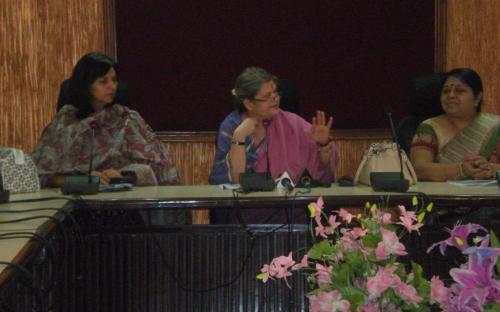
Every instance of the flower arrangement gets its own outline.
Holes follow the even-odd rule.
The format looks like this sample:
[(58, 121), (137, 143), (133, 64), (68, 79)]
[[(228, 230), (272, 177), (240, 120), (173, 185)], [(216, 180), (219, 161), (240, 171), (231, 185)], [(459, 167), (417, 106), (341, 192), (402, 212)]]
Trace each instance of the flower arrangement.
[[(314, 240), (318, 239), (299, 262), (294, 261), (292, 255), (275, 257), (270, 263), (263, 266), (257, 277), (265, 283), (273, 279), (282, 279), (290, 287), (287, 279), (296, 271), (304, 272), (312, 290), (306, 294), (311, 312), (353, 311), (360, 312), (431, 311), (431, 307), (445, 311), (500, 311), (500, 281), (495, 271), (495, 265), (500, 273), (500, 264), (496, 264), (500, 248), (489, 247), (490, 237), (494, 246), (500, 246), (494, 234), (488, 235), (486, 229), (476, 224), (458, 225), (450, 232), (450, 238), (430, 246), (428, 252), (437, 247), (443, 255), (448, 247), (459, 248), (468, 258), (468, 262), (458, 268), (450, 269), (450, 276), (454, 279), (448, 288), (436, 275), (429, 281), (424, 278), (422, 268), (419, 264), (412, 262), (408, 266), (398, 261), (398, 257), (408, 254), (397, 233), (398, 228), (402, 229), (401, 234), (419, 232), (426, 214), (432, 211), (432, 202), (424, 208), (419, 206), (416, 197), (413, 199), (414, 211), (407, 211), (404, 206), (399, 206), (400, 214), (398, 222), (393, 222), (391, 214), (383, 212), (374, 205), (366, 204), (364, 213), (355, 216), (343, 209), (326, 216), (323, 207), (324, 203), (321, 196), (317, 201), (308, 205), (311, 219), (310, 229)], [(471, 238), (473, 246), (468, 245)]]

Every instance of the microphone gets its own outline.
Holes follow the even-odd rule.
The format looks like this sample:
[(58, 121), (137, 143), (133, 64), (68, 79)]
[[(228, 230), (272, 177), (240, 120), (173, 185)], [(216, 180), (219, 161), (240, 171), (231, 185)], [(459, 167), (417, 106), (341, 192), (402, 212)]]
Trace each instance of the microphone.
[(400, 173), (400, 177), (403, 181), (404, 179), (403, 164), (401, 153), (401, 149), (398, 140), (393, 121), (392, 114), (392, 109), (389, 105), (385, 105), (384, 108), (385, 113), (388, 117), (390, 124), (391, 132), (393, 141), (396, 145), (400, 162), (400, 169), (401, 169)]
[(93, 195), (98, 193), (99, 189), (99, 177), (90, 175), (93, 169), (93, 160), (95, 152), (94, 150), (96, 130), (98, 126), (96, 122), (94, 121), (89, 124), (89, 126), (91, 129), (92, 133), (90, 145), (90, 154), (88, 174), (86, 175), (74, 175), (65, 177), (63, 186), (61, 188), (62, 193), (65, 195), (73, 194), (82, 195)]
[(8, 202), (9, 200), (10, 195), (10, 191), (9, 190), (5, 190), (3, 186), (3, 183), (1, 175), (0, 176), (0, 204), (3, 203)]
[(400, 172), (370, 172), (370, 181), (374, 191), (384, 191), (405, 192), (409, 189), (409, 181), (406, 179), (404, 179), (404, 170), (402, 157), (401, 153), (401, 149), (399, 145), (393, 121), (392, 116), (392, 111), (391, 106), (387, 105), (383, 107), (385, 112), (388, 118), (390, 123), (391, 131), (393, 142), (396, 146), (398, 154), (400, 165)]
[(307, 168), (305, 168), (301, 175), (298, 177), (296, 181), (297, 181), (295, 186), (299, 188), (303, 188), (324, 187), (330, 187), (332, 183), (328, 182), (322, 182), (318, 180), (313, 179), (312, 175), (309, 172)]
[(293, 191), (293, 190), (295, 186), (292, 180), (286, 171), (280, 175), (275, 181), (276, 183), (276, 187), (279, 189), (283, 189), (289, 192)]
[(9, 202), (10, 192), (9, 190), (3, 190), (2, 186), (1, 188), (0, 186), (0, 204), (3, 203)]
[(270, 169), (269, 150), (269, 146), (268, 133), (268, 129), (270, 122), (269, 120), (263, 120), (262, 124), (263, 126), (266, 130), (266, 138), (265, 136), (266, 144), (266, 173), (268, 178), (272, 179), (272, 177)]
[(242, 191), (246, 193), (250, 192), (263, 191), (272, 191), (276, 188), (276, 183), (273, 179), (271, 174), (270, 167), (269, 154), (268, 156), (269, 146), (267, 132), (267, 128), (269, 125), (269, 121), (263, 120), (263, 125), (266, 129), (266, 137), (264, 138), (266, 145), (265, 144), (266, 152), (266, 171), (262, 173), (248, 172), (244, 172), (240, 174), (240, 184)]
[(93, 160), (95, 152), (95, 132), (97, 127), (97, 123), (94, 121), (89, 124), (92, 132), (92, 139), (90, 144), (91, 146), (91, 150), (89, 163), (88, 178), (88, 182), (89, 184), (92, 183), (92, 178), (91, 174), (93, 169)]

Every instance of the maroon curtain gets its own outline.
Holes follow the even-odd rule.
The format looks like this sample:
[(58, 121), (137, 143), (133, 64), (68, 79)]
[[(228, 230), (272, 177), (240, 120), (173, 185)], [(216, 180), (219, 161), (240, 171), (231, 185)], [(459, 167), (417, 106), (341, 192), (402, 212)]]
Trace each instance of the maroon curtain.
[(396, 121), (406, 113), (411, 80), (415, 75), (433, 72), (434, 52), (434, 1), (395, 0), (377, 1), (354, 0), (336, 1), (204, 1), (116, 0), (116, 8), (118, 59), (123, 77), (129, 84), (132, 108), (137, 109), (155, 130), (216, 130), (220, 122), (232, 109), (231, 90), (237, 75), (247, 66), (260, 66), (279, 76), (293, 81), (298, 89), (302, 116), (309, 120), (318, 108), (334, 116), (334, 128), (384, 128), (390, 126), (383, 112), (383, 105), (391, 104)]

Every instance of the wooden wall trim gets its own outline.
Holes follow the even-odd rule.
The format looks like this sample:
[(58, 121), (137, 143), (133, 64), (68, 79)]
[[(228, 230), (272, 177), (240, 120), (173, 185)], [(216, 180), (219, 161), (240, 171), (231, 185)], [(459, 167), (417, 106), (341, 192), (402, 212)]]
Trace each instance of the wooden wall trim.
[(164, 131), (162, 132), (156, 132), (156, 134), (161, 141), (171, 143), (178, 142), (182, 142), (211, 143), (215, 143), (216, 135), (216, 131)]
[[(333, 141), (363, 141), (370, 140), (391, 139), (391, 133), (390, 129), (334, 129), (332, 131)], [(155, 132), (160, 140), (165, 143), (185, 142), (210, 143), (215, 143), (216, 137), (216, 131), (165, 131), (163, 132)]]
[(434, 37), (434, 72), (442, 72), (446, 70), (446, 47), (447, 21), (447, 0), (435, 0), (435, 17), (434, 21), (435, 25)]
[(104, 47), (104, 53), (112, 58), (117, 62), (117, 55), (116, 32), (116, 21), (115, 4), (115, 0), (103, 0), (102, 4), (103, 6), (103, 25)]

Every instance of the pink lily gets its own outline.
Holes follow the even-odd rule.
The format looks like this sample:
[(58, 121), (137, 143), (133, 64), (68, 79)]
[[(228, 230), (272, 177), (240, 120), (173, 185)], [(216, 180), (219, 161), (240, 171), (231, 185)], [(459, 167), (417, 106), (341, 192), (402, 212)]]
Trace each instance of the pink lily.
[(321, 292), (315, 295), (311, 295), (307, 296), (310, 302), (310, 312), (334, 312), (338, 311), (342, 312), (346, 312), (350, 311), (350, 303), (346, 300), (342, 300), (341, 294), (338, 290), (334, 290), (329, 292)]
[(420, 236), (419, 228), (423, 226), (423, 224), (418, 222), (414, 224), (414, 219), (408, 215), (404, 215), (406, 216), (400, 216), (400, 218), (401, 222), (397, 222), (396, 224), (399, 224), (404, 226), (410, 234), (413, 231), (417, 231), (417, 232)]
[(382, 241), (378, 243), (376, 250), (376, 260), (383, 260), (387, 259), (391, 255), (406, 255), (405, 246), (399, 242), (398, 238), (394, 232), (381, 228), (380, 232), (382, 236)]
[(430, 303), (438, 303), (442, 306), (447, 306), (450, 299), (450, 289), (444, 286), (444, 284), (440, 279), (438, 276), (433, 276), (431, 279)]
[(482, 307), (485, 304), (496, 303), (500, 303), (500, 281), (494, 278), (494, 274), (493, 270), (500, 252), (500, 248), (482, 247), (471, 247), (463, 252), (469, 255), (468, 268), (455, 268), (450, 270), (450, 275), (456, 283), (452, 288), (452, 292), (458, 295), (456, 303), (459, 308), (463, 308), (470, 305)]
[(333, 270), (333, 267), (329, 266), (324, 266), (318, 263), (316, 263), (316, 271), (315, 276), (317, 280), (319, 287), (330, 284), (332, 282), (331, 278), (331, 274)]
[(292, 270), (298, 270), (303, 268), (308, 267), (308, 258), (307, 254), (305, 255), (304, 255), (301, 261), (302, 262), (300, 262), (296, 264), (292, 267)]
[(353, 215), (346, 210), (342, 208), (341, 208), (339, 212), (338, 213), (340, 217), (341, 217), (343, 221), (346, 221), (349, 225), (354, 217), (354, 215)]
[(379, 298), (384, 291), (391, 287), (393, 283), (393, 279), (392, 274), (388, 274), (383, 268), (379, 268), (375, 276), (369, 277), (367, 279), (367, 290), (369, 295), (368, 300), (373, 300)]

